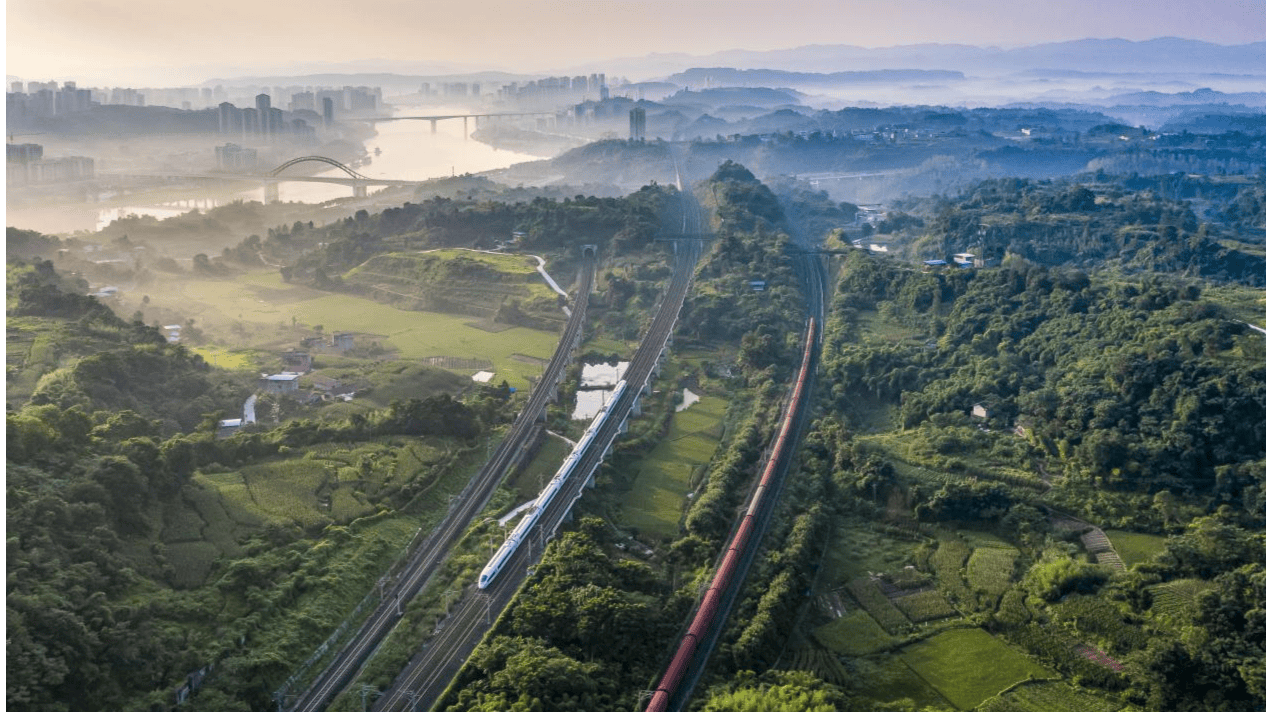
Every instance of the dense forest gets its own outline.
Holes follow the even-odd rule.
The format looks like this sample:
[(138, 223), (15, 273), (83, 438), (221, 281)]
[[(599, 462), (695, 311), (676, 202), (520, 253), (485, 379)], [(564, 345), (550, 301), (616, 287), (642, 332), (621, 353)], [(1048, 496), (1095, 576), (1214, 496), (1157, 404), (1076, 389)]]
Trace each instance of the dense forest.
[[(957, 253), (969, 252), (995, 265), (1009, 253), (1045, 266), (1065, 265), (1088, 269), (1116, 268), (1131, 273), (1157, 272), (1261, 286), (1266, 274), (1266, 260), (1251, 246), (1259, 241), (1255, 234), (1238, 232), (1237, 228), (1255, 228), (1260, 187), (1240, 182), (1218, 186), (1203, 186), (1198, 180), (1184, 186), (1134, 180), (1120, 182), (1101, 176), (1083, 181), (983, 180), (956, 196), (908, 200), (878, 225), (877, 232), (901, 245), (910, 259), (947, 259)], [(1202, 221), (1189, 201), (1166, 195), (1195, 195), (1198, 190), (1203, 199), (1221, 208), (1211, 217), (1227, 219), (1227, 223)]]

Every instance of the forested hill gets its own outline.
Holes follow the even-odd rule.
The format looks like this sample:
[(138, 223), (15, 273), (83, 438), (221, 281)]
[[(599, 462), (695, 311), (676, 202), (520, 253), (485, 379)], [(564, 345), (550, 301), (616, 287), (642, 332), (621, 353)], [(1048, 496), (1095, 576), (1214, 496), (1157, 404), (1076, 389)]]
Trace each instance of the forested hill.
[[(1072, 479), (1124, 490), (1150, 492), (1166, 489), (1238, 501), (1245, 491), (1264, 492), (1262, 443), (1266, 441), (1266, 369), (1262, 339), (1200, 296), (1200, 289), (1155, 280), (1107, 285), (1082, 273), (1048, 269), (1011, 259), (999, 269), (924, 274), (860, 251), (849, 256), (836, 300), (847, 328), (829, 335), (826, 376), (843, 411), (858, 393), (895, 405), (904, 428), (948, 423), (983, 403), (1000, 423), (1020, 423), (1042, 457), (1049, 458)], [(889, 321), (926, 331), (927, 340), (880, 347), (855, 345), (851, 336), (859, 310), (878, 309)], [(943, 452), (958, 451), (956, 443), (942, 443)]]
[[(1162, 198), (1156, 192), (1125, 190), (1110, 184), (1089, 186), (1072, 182), (1042, 182), (1019, 179), (985, 180), (956, 198), (921, 201), (910, 211), (925, 216), (903, 232), (914, 244), (910, 256), (922, 259), (941, 259), (960, 252), (970, 252), (994, 260), (994, 264), (1009, 252), (1044, 266), (1065, 265), (1086, 269), (1110, 266), (1130, 271), (1162, 272), (1258, 286), (1266, 285), (1266, 257), (1223, 245), (1219, 226), (1201, 223), (1188, 203)], [(1250, 188), (1243, 199), (1230, 203), (1228, 209), (1243, 202), (1250, 211), (1253, 204)]]
[(251, 265), (281, 263), (283, 277), (325, 289), (339, 289), (338, 275), (381, 253), (457, 246), (489, 250), (512, 241), (516, 252), (552, 252), (570, 260), (578, 257), (583, 244), (599, 244), (600, 252), (630, 249), (648, 245), (668, 226), (681, 223), (674, 189), (662, 186), (648, 186), (620, 199), (578, 196), (557, 201), (545, 198), (513, 203), (435, 198), (418, 203), (408, 203), (372, 215), (362, 209), (352, 217), (320, 227), (301, 222), (270, 231), (264, 239), (254, 236), (225, 251), (221, 260)]
[(45, 407), (64, 412), (130, 411), (155, 422), (163, 433), (187, 432), (199, 425), (206, 413), (237, 410), (253, 386), (242, 379), (214, 373), (205, 360), (181, 346), (169, 344), (156, 328), (123, 320), (96, 299), (82, 294), (88, 286), (80, 280), (68, 279), (57, 273), (52, 262), (37, 260), (33, 263), (11, 262), (8, 266), (7, 290), (8, 372), (8, 401), (11, 407)]

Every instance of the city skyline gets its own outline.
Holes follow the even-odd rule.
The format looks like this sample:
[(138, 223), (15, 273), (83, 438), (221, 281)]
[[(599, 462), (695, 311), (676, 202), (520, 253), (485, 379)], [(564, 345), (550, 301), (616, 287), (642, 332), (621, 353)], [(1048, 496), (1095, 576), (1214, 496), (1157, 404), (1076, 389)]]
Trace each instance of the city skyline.
[(1010, 47), (1089, 38), (1143, 40), (1172, 36), (1232, 45), (1266, 40), (1266, 6), (1241, 0), (1108, 0), (1076, 0), (1039, 6), (994, 0), (889, 0), (794, 0), (778, 3), (750, 0), (624, 0), (562, 0), (548, 4), (498, 0), (469, 5), (382, 0), (366, 4), (281, 1), (264, 5), (226, 0), (209, 12), (203, 7), (148, 0), (131, 0), (120, 6), (103, 6), (83, 0), (9, 0), (6, 7), (6, 74), (27, 81), (78, 80), (81, 85), (156, 86), (197, 83), (217, 77), (320, 71), (320, 66), (383, 71), (396, 64), (439, 73), (491, 70), (549, 73), (651, 54), (679, 53), (696, 56), (737, 49), (762, 51), (828, 44), (885, 47), (928, 43)]

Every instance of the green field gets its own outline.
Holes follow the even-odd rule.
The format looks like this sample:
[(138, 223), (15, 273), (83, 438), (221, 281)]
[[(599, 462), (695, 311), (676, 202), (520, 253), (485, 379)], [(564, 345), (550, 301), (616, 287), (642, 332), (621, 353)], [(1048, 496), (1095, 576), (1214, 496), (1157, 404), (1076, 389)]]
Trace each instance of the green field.
[(1040, 681), (1021, 685), (987, 701), (978, 707), (979, 712), (1116, 712), (1122, 708), (1121, 703), (1077, 690), (1062, 682)]
[(941, 592), (933, 589), (899, 597), (893, 599), (893, 604), (913, 622), (918, 623), (956, 616), (958, 612), (948, 602)]
[(996, 598), (1006, 592), (1012, 583), (1016, 560), (1020, 552), (1013, 548), (987, 546), (974, 549), (967, 563), (966, 571), (968, 583), (975, 589)]
[(914, 703), (916, 709), (927, 707), (943, 708), (947, 706), (947, 700), (912, 670), (900, 656), (888, 655), (873, 661), (867, 660), (854, 660), (852, 666), (855, 671), (854, 683), (863, 697), (879, 702), (895, 702), (903, 700), (909, 700)]
[(911, 646), (902, 653), (902, 658), (916, 674), (962, 711), (971, 709), (1015, 683), (1031, 678), (1055, 677), (1053, 674), (979, 628), (950, 630)]
[(517, 299), (523, 304), (536, 303), (544, 309), (557, 312), (556, 294), (536, 271), (537, 259), (523, 255), (497, 254), (461, 249), (441, 249), (422, 252), (400, 252), (376, 255), (343, 275), (345, 283), (376, 291), (391, 301), (399, 299), (424, 305), (429, 298), (440, 297), (446, 303), (459, 306), (457, 310), (466, 313), (493, 315), (506, 300)]
[(513, 387), (527, 388), (530, 378), (540, 376), (540, 364), (512, 358), (516, 353), (534, 359), (549, 359), (557, 344), (558, 334), (519, 327), (494, 332), (472, 325), (476, 320), (469, 316), (403, 310), (355, 295), (333, 294), (283, 282), (278, 274), (270, 272), (253, 272), (232, 281), (188, 279), (180, 283), (179, 298), (185, 310), (207, 323), (241, 322), (276, 327), (277, 338), (297, 345), (298, 335), (288, 339), (292, 324), (323, 327), (324, 334), (340, 331), (377, 336), (382, 345), (406, 360), (437, 356), (486, 359), (492, 362), (496, 383), (505, 380)]
[(516, 494), (515, 505), (535, 498), (558, 470), (564, 460), (573, 448), (560, 438), (546, 434), (534, 458), (522, 468), (517, 476), (508, 485)]
[(255, 371), (259, 369), (259, 358), (254, 351), (235, 349), (231, 350), (217, 345), (196, 346), (188, 350), (202, 356), (206, 362), (217, 368), (232, 370)]
[(890, 635), (864, 610), (853, 610), (831, 622), (814, 629), (812, 635), (820, 644), (832, 651), (846, 656), (863, 656), (884, 650), (892, 646), (898, 640)]
[(667, 434), (642, 462), (632, 489), (624, 500), (622, 523), (650, 536), (669, 538), (677, 535), (683, 503), (694, 485), (696, 471), (708, 463), (720, 442), (721, 426), (728, 402), (713, 396), (703, 396), (696, 404), (674, 415)]
[(1127, 567), (1131, 567), (1139, 563), (1149, 561), (1164, 547), (1165, 537), (1161, 536), (1128, 532), (1117, 530), (1109, 530), (1105, 531), (1113, 547)]
[(1148, 590), (1152, 597), (1152, 610), (1159, 618), (1181, 625), (1189, 621), (1195, 609), (1195, 599), (1202, 592), (1214, 588), (1215, 584), (1209, 581), (1188, 578), (1149, 586)]
[(825, 589), (839, 587), (851, 580), (872, 572), (893, 571), (914, 563), (915, 544), (896, 539), (867, 521), (855, 519), (844, 519), (837, 523), (823, 563), (824, 569), (821, 586)]

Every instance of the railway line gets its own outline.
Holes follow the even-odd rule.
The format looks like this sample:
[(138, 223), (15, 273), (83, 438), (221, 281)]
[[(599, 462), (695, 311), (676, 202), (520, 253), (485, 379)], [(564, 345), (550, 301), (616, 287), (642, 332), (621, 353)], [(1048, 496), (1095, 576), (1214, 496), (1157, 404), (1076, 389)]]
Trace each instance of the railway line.
[[(570, 470), (535, 517), (534, 526), (519, 533), (519, 544), (507, 553), (493, 577), (482, 588), (471, 587), (443, 625), (373, 706), (375, 712), (426, 710), (434, 706), (460, 670), (462, 664), (513, 597), (529, 571), (581, 495), (641, 395), (649, 388), (649, 383), (666, 348), (686, 296), (701, 249), (700, 240), (686, 240), (676, 243), (673, 277), (659, 307), (624, 375), (625, 387), (611, 401), (591, 432), (586, 432), (587, 447), (576, 448)], [(686, 196), (687, 212), (682, 221), (699, 220), (698, 206)]]
[(822, 262), (811, 254), (801, 253), (794, 257), (796, 270), (801, 276), (809, 316), (805, 333), (802, 359), (777, 438), (747, 508), (739, 520), (715, 573), (663, 675), (652, 691), (646, 712), (677, 712), (685, 708), (695, 685), (703, 673), (708, 659), (740, 590), (766, 530), (806, 418), (804, 405), (810, 400), (817, 349), (821, 342), (821, 326), (825, 317), (828, 279)]
[(539, 422), (546, 404), (554, 397), (572, 351), (579, 344), (596, 267), (595, 249), (586, 246), (573, 310), (551, 361), (503, 440), (483, 467), (455, 500), (444, 520), (409, 556), (403, 568), (392, 580), (381, 582), (383, 593), (377, 606), (351, 638), (307, 688), (288, 706), (288, 683), (274, 694), (280, 710), (291, 712), (316, 712), (325, 708), (346, 686), (403, 615), (404, 606), (417, 594), (446, 557), (449, 550), (484, 506), (509, 469), (516, 464), (530, 439), (539, 435)]

